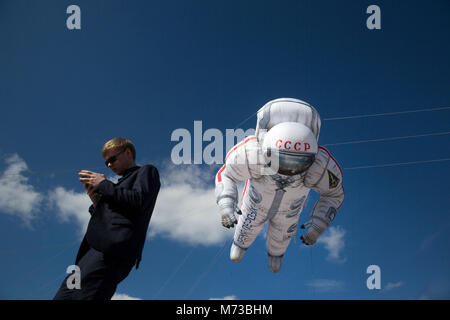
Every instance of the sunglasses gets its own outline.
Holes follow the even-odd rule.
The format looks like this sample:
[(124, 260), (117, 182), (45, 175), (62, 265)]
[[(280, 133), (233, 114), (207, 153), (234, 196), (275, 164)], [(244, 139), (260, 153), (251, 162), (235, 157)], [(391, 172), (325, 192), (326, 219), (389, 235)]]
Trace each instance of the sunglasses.
[(122, 151), (113, 156), (109, 157), (111, 158), (106, 159), (105, 164), (108, 167), (109, 164), (111, 163), (111, 164), (115, 162), (117, 160), (117, 156), (123, 153), (124, 152), (126, 151), (124, 150), (122, 150)]

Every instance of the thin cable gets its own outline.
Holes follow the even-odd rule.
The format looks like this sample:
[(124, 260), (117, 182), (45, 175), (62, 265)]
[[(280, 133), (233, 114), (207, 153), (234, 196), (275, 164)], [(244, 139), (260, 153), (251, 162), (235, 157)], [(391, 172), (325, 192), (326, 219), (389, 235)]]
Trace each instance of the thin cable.
[(390, 163), (377, 165), (361, 166), (342, 168), (345, 170), (354, 170), (361, 169), (374, 168), (391, 167), (405, 165), (428, 163), (439, 162), (450, 161), (450, 158), (444, 158), (442, 159), (427, 160), (419, 161), (406, 162), (396, 163)]
[[(336, 117), (328, 118), (324, 118), (323, 121), (328, 121), (343, 120), (361, 118), (373, 117), (388, 116), (404, 114), (412, 113), (425, 112), (437, 111), (446, 110), (450, 109), (450, 107), (437, 107), (435, 108), (422, 109), (414, 110), (398, 111), (394, 112), (378, 113), (374, 114), (358, 115), (350, 116)], [(246, 122), (255, 115), (256, 115), (258, 111), (257, 111), (239, 123), (234, 129), (235, 129), (242, 124)]]
[(425, 109), (413, 110), (394, 112), (383, 113), (371, 114), (362, 115), (348, 116), (340, 117), (328, 118), (322, 119), (325, 121), (343, 120), (350, 119), (363, 118), (372, 117), (387, 116), (412, 113), (424, 112), (437, 111), (442, 110), (446, 110), (450, 109), (450, 107), (437, 107), (435, 108)]
[[(323, 119), (323, 121), (327, 121), (340, 120), (361, 118), (387, 116), (403, 114), (435, 111), (446, 110), (450, 109), (450, 107), (438, 107), (434, 108), (402, 111), (385, 113), (371, 114), (350, 116), (327, 118)], [(398, 137), (391, 137), (379, 139), (364, 140), (356, 141), (345, 142), (341, 142), (330, 144), (325, 144), (324, 146), (342, 145), (349, 144), (363, 143), (367, 142), (384, 141), (404, 139), (410, 138), (441, 135), (449, 134), (450, 132), (442, 132), (440, 133), (422, 134), (410, 136)], [(62, 173), (76, 172), (72, 169), (68, 170), (62, 169), (64, 170), (59, 170), (50, 172), (38, 171), (28, 171), (28, 174), (33, 176), (44, 175), (50, 175)], [(255, 115), (257, 114), (257, 111), (245, 119), (238, 124), (234, 129), (246, 122)], [(20, 173), (15, 174), (3, 174), (0, 178), (14, 176), (24, 176)], [(89, 170), (96, 170), (104, 168), (103, 166), (101, 167), (96, 167)]]
[[(445, 131), (441, 132), (431, 133), (425, 134), (421, 134), (405, 136), (399, 136), (374, 139), (358, 140), (342, 142), (332, 143), (323, 144), (322, 146), (326, 147), (331, 146), (345, 145), (354, 144), (358, 144), (374, 142), (394, 141), (396, 140), (409, 139), (423, 137), (449, 135), (450, 131)], [(60, 173), (75, 172), (72, 170), (61, 170), (53, 172), (28, 172), (29, 174), (34, 175), (46, 175), (44, 174), (50, 175)], [(22, 176), (27, 179), (21, 172), (16, 174), (4, 174), (0, 176), (0, 179), (7, 177)], [(96, 170), (104, 167), (97, 167), (89, 170)]]
[(322, 146), (335, 146), (339, 145), (356, 144), (372, 142), (376, 142), (389, 141), (404, 139), (414, 138), (423, 137), (433, 136), (446, 135), (450, 134), (450, 130), (445, 132), (441, 132), (425, 134), (412, 135), (408, 136), (401, 136), (391, 137), (376, 139), (360, 140), (344, 142), (325, 144)]
[(28, 272), (22, 275), (22, 278), (25, 278), (31, 275), (44, 266), (48, 264), (48, 263), (64, 253), (69, 249), (74, 247), (74, 246), (80, 242), (78, 239), (77, 241), (75, 241), (65, 247), (60, 251), (56, 254), (45, 260), (37, 266)]
[[(31, 270), (27, 272), (22, 274), (19, 280), (21, 280), (18, 282), (25, 281), (29, 281), (29, 277), (44, 266), (48, 264), (48, 263), (64, 253), (70, 248), (72, 248), (75, 244), (79, 243), (79, 240), (72, 242), (72, 244), (66, 247), (62, 250), (60, 251), (56, 254), (45, 260), (37, 266)], [(62, 276), (58, 276), (58, 278), (44, 284), (42, 285), (47, 285), (48, 283), (52, 283), (54, 282)], [(28, 294), (26, 295), (28, 295), (32, 292), (28, 292)]]
[(197, 279), (188, 292), (185, 297), (186, 298), (190, 296), (195, 288), (209, 271), (216, 262), (219, 257), (223, 254), (224, 250), (225, 249), (228, 242), (229, 241), (225, 240), (223, 245), (219, 251), (216, 254), (210, 263), (204, 271)]
[(154, 299), (156, 299), (159, 295), (175, 276), (179, 271), (181, 268), (192, 254), (195, 249), (195, 247), (193, 247), (183, 260), (178, 266), (172, 273), (160, 288), (156, 293), (154, 296)]
[(311, 282), (312, 286), (313, 296), (315, 296), (315, 291), (314, 278), (314, 274), (313, 257), (312, 252), (313, 248), (314, 247), (310, 246), (310, 255), (311, 271), (311, 278), (312, 278)]
[(234, 130), (240, 126), (242, 124), (246, 122), (251, 118), (257, 114), (258, 112), (258, 111), (254, 113), (248, 117), (244, 120), (242, 121), (238, 124), (237, 124), (233, 130)]

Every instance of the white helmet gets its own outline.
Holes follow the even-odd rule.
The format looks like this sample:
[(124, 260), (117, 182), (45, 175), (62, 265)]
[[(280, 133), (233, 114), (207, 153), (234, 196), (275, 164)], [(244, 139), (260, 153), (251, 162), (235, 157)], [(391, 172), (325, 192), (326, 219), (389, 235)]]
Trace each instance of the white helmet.
[(278, 173), (285, 175), (294, 175), (299, 174), (307, 170), (312, 164), (318, 151), (318, 145), (317, 140), (313, 132), (305, 125), (295, 122), (284, 122), (274, 126), (265, 134), (262, 147), (266, 158), (271, 160), (278, 159)]

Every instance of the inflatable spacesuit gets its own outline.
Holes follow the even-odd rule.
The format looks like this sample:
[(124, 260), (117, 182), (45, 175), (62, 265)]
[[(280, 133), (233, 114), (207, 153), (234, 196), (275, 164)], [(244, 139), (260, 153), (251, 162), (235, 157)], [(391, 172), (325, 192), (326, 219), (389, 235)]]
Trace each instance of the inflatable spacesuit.
[[(247, 249), (253, 242), (267, 220), (269, 222), (266, 246), (268, 254), (269, 268), (272, 272), (277, 272), (281, 269), (282, 258), (292, 238), (296, 233), (299, 217), (311, 189), (319, 193), (320, 197), (312, 210), (309, 221), (302, 226), (307, 232), (300, 237), (307, 246), (314, 244), (322, 232), (332, 223), (337, 211), (344, 199), (344, 192), (342, 184), (342, 173), (338, 164), (325, 148), (318, 146), (318, 138), (321, 124), (319, 115), (313, 107), (300, 100), (283, 98), (271, 101), (258, 111), (256, 135), (248, 137), (236, 145), (228, 152), (224, 164), (216, 176), (216, 200), (221, 212), (222, 224), (229, 228), (237, 224), (234, 235), (234, 241), (230, 251), (231, 261), (239, 262)], [(236, 182), (245, 180), (245, 185), (240, 208), (238, 208), (238, 198)]]

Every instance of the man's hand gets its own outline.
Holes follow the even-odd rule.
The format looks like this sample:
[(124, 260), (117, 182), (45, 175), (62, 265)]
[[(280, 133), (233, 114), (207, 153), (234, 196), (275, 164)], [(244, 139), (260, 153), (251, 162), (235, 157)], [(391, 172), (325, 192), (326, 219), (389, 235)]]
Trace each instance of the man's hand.
[(99, 194), (93, 190), (95, 190), (95, 188), (88, 184), (84, 183), (83, 184), (83, 185), (87, 192), (87, 194), (90, 198), (92, 202), (94, 209), (99, 198)]
[(79, 181), (80, 180), (83, 184), (87, 184), (88, 185), (94, 189), (104, 180), (106, 179), (105, 175), (93, 172), (86, 170), (81, 170), (78, 174), (80, 177)]
[(106, 179), (105, 175), (85, 170), (82, 170), (78, 173), (80, 177), (80, 180), (83, 184), (84, 188), (86, 189), (87, 193), (91, 200), (93, 204), (94, 209), (97, 203), (99, 198), (99, 194), (95, 192), (96, 187), (104, 180)]

